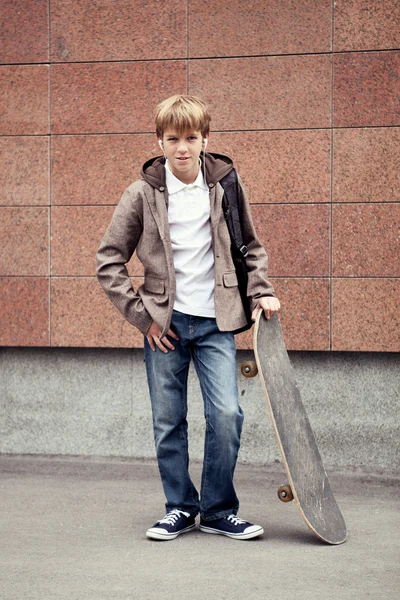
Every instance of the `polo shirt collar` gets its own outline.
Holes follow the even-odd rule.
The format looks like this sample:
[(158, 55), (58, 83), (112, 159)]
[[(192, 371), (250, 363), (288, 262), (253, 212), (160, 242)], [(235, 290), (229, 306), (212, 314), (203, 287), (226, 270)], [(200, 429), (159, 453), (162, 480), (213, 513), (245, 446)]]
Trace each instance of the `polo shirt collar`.
[(202, 164), (199, 160), (200, 166), (198, 176), (193, 184), (185, 184), (174, 175), (169, 166), (167, 159), (165, 163), (166, 181), (166, 186), (169, 194), (173, 194), (182, 190), (183, 190), (189, 186), (194, 187), (199, 187), (205, 190), (209, 190), (208, 189), (205, 183), (202, 171)]

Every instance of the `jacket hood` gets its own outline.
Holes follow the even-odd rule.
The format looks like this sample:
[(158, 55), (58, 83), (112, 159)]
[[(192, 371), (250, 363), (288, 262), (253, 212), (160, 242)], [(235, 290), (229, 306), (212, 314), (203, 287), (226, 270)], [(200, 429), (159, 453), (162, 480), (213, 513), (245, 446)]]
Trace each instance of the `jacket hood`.
[[(205, 153), (206, 181), (210, 187), (210, 184), (214, 185), (232, 170), (233, 166), (233, 162), (229, 157), (215, 153)], [(165, 157), (157, 157), (149, 160), (143, 165), (141, 173), (142, 178), (153, 187), (160, 189), (166, 187), (165, 174)]]

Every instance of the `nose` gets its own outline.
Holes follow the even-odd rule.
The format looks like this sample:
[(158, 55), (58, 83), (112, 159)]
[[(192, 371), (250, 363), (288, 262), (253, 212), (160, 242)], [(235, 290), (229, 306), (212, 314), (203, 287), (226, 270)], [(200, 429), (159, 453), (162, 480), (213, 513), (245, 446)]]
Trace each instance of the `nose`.
[(179, 140), (178, 148), (178, 152), (182, 154), (185, 154), (187, 151), (187, 143), (185, 139), (180, 139), (182, 140)]

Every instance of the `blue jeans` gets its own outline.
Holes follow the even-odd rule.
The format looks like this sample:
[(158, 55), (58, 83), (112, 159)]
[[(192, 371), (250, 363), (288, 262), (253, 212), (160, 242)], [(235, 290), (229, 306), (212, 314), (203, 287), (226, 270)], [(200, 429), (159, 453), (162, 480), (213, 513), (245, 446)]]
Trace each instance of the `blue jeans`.
[[(233, 479), (240, 443), (240, 437), (243, 420), (243, 413), (238, 403), (238, 392), (236, 378), (236, 352), (233, 333), (219, 332), (215, 319), (191, 316), (173, 310), (171, 328), (179, 336), (179, 341), (169, 338), (175, 347), (175, 351), (162, 352), (157, 348), (153, 353), (145, 337), (145, 360), (152, 408), (155, 445), (159, 469), (166, 499), (167, 512), (174, 509), (184, 510), (193, 515), (200, 513), (203, 519), (210, 520), (237, 513), (239, 504), (233, 484)], [(200, 497), (189, 475), (188, 431), (187, 416), (187, 384), (190, 359), (193, 358), (203, 397), (206, 426), (203, 467)]]

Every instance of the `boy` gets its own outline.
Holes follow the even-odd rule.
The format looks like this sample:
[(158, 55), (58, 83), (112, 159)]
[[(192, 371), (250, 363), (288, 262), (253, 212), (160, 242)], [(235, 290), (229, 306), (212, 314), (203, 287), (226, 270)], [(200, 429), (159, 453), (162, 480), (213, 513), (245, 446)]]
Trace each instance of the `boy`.
[[(107, 295), (128, 321), (144, 334), (145, 360), (152, 410), (156, 452), (160, 474), (166, 498), (166, 515), (146, 531), (151, 539), (170, 540), (195, 528), (195, 518), (200, 512), (200, 530), (207, 533), (220, 534), (236, 539), (250, 539), (263, 534), (263, 528), (237, 517), (239, 503), (234, 489), (233, 478), (240, 442), (243, 414), (238, 402), (234, 336), (232, 332), (246, 323), (231, 255), (231, 244), (221, 205), (223, 190), (219, 182), (233, 167), (230, 158), (205, 152), (209, 136), (210, 115), (205, 104), (194, 96), (176, 95), (158, 105), (156, 113), (156, 135), (164, 156), (147, 161), (142, 170), (142, 179), (132, 184), (123, 194), (97, 253), (97, 276)], [(248, 296), (252, 298), (253, 320), (261, 308), (269, 319), (281, 306), (267, 279), (267, 257), (254, 232), (247, 199), (240, 184), (244, 244), (248, 247)], [(193, 359), (203, 395), (206, 426), (203, 467), (200, 497), (190, 478), (187, 433), (187, 378), (190, 359)], [(144, 267), (144, 284), (134, 291), (125, 265), (135, 250)]]

